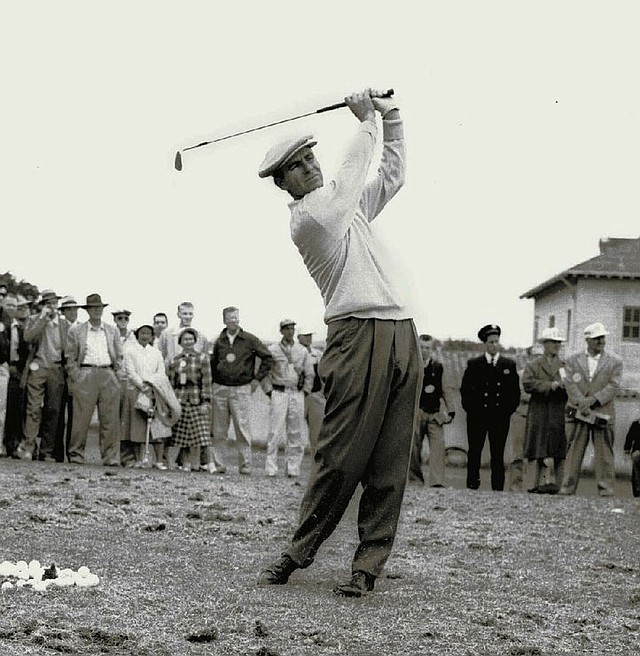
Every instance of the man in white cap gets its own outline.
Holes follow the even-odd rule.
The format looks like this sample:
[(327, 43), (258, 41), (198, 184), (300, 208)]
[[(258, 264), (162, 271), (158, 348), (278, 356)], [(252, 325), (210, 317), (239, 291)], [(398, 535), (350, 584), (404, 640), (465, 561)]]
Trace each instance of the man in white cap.
[(568, 395), (569, 421), (567, 428), (568, 449), (560, 494), (567, 495), (575, 494), (586, 447), (590, 438), (593, 442), (595, 479), (600, 496), (613, 496), (615, 473), (613, 447), (615, 417), (614, 412), (614, 400), (621, 381), (623, 364), (621, 359), (615, 355), (605, 352), (607, 330), (601, 321), (588, 325), (585, 329), (586, 352), (576, 353), (568, 358), (565, 365), (565, 387)]
[[(323, 297), (328, 328), (326, 348), (318, 367), (327, 402), (308, 487), (302, 502), (298, 528), (282, 556), (260, 573), (259, 585), (285, 584), (294, 570), (310, 566), (320, 545), (332, 534), (360, 483), (363, 487), (358, 516), (360, 543), (353, 558), (351, 580), (334, 588), (337, 595), (358, 597), (372, 590), (390, 554), (393, 545), (406, 482), (421, 373), (421, 364), (412, 314), (402, 296), (403, 286), (394, 273), (390, 259), (371, 224), (404, 183), (405, 159), (402, 122), (395, 100), (382, 98), (380, 92), (368, 90), (346, 97), (345, 102), (360, 124), (335, 178), (326, 184), (312, 148), (316, 143), (311, 135), (279, 144), (268, 152), (259, 171), (259, 177), (273, 176), (276, 185), (291, 195), (291, 236)], [(377, 112), (382, 117), (383, 135), (382, 159), (374, 179), (366, 182), (378, 137)]]
[(543, 346), (543, 354), (527, 364), (522, 375), (523, 390), (530, 395), (525, 428), (523, 454), (528, 461), (527, 474), (527, 491), (534, 493), (557, 493), (562, 476), (562, 466), (566, 453), (565, 422), (565, 408), (567, 397), (563, 379), (565, 373), (563, 360), (558, 356), (564, 339), (556, 326), (544, 329), (538, 341)]
[(272, 364), (265, 389), (271, 398), (270, 409), (270, 423), (268, 436), (265, 469), (269, 477), (275, 477), (278, 472), (277, 458), (279, 445), (284, 441), (285, 447), (285, 475), (294, 478), (299, 476), (304, 453), (302, 438), (302, 427), (304, 419), (304, 398), (312, 391), (314, 376), (313, 364), (308, 352), (303, 346), (294, 341), (295, 323), (292, 319), (284, 319), (279, 323), (282, 339), (269, 347), (272, 358)]
[[(210, 360), (213, 380), (213, 442), (210, 459), (214, 465), (212, 469), (219, 473), (226, 473), (226, 466), (219, 448), (220, 443), (227, 440), (230, 424), (233, 420), (236, 447), (240, 473), (246, 475), (251, 474), (252, 455), (251, 451), (250, 404), (251, 395), (256, 391), (271, 369), (272, 357), (265, 345), (255, 336), (240, 327), (239, 311), (237, 307), (230, 306), (223, 309), (223, 321), (225, 327), (215, 342)], [(256, 367), (258, 359), (261, 363)]]

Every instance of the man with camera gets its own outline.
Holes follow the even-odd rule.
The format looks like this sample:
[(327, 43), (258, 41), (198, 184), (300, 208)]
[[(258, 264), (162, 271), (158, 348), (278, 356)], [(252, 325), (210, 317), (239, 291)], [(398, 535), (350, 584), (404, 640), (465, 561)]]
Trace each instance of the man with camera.
[(563, 481), (559, 493), (565, 495), (575, 494), (586, 447), (590, 437), (593, 441), (595, 478), (600, 496), (612, 496), (614, 492), (614, 481), (615, 477), (613, 449), (614, 401), (622, 376), (622, 361), (619, 357), (605, 352), (607, 330), (602, 323), (596, 322), (586, 327), (584, 333), (587, 348), (585, 352), (574, 354), (566, 360), (564, 383), (568, 397), (567, 452)]
[(64, 355), (69, 325), (66, 319), (59, 315), (57, 307), (59, 298), (52, 290), (43, 290), (40, 301), (41, 307), (39, 314), (30, 316), (24, 328), (24, 340), (30, 344), (30, 351), (26, 365), (28, 371), (26, 381), (26, 414), (23, 442), (18, 446), (17, 455), (22, 459), (32, 460), (35, 451), (37, 437), (41, 438), (38, 455), (39, 460), (54, 462), (53, 454), (65, 383), (64, 372)]

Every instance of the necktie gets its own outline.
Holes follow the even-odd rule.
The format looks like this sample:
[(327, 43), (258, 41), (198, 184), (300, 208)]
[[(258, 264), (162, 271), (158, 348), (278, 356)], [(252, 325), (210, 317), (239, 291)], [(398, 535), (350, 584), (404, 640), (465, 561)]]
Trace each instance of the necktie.
[(491, 366), (495, 366), (495, 356), (491, 356), (490, 363)]

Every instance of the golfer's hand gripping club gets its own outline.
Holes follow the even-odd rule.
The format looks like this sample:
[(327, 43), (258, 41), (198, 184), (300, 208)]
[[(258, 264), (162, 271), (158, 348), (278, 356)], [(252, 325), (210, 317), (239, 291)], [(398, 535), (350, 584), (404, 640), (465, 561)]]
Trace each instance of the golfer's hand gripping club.
[[(287, 122), (313, 115), (347, 107), (347, 102), (342, 102), (326, 106), (310, 112), (252, 128), (212, 140), (199, 143), (176, 152), (174, 166), (176, 170), (182, 171), (182, 152), (198, 148), (260, 130)], [(396, 104), (392, 101), (387, 109), (380, 108), (377, 104), (381, 103), (383, 99), (388, 99), (392, 97), (395, 89), (391, 88), (384, 92), (370, 90), (374, 104), (383, 117), (389, 110), (397, 108)], [(377, 94), (374, 97), (373, 93)]]

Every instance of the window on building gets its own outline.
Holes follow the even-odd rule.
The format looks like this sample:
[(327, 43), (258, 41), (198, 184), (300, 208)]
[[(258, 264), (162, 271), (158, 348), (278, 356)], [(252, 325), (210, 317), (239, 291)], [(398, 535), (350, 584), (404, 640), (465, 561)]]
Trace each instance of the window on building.
[(534, 342), (536, 342), (538, 338), (539, 334), (539, 320), (540, 318), (537, 314), (534, 319)]
[(628, 306), (623, 308), (623, 331), (622, 336), (623, 340), (634, 341), (640, 341), (640, 307), (636, 306)]
[(551, 328), (555, 327), (555, 315), (550, 315), (549, 318), (548, 327)]
[(567, 313), (567, 323), (566, 338), (566, 342), (569, 342), (571, 334), (571, 330), (572, 310), (568, 308)]

